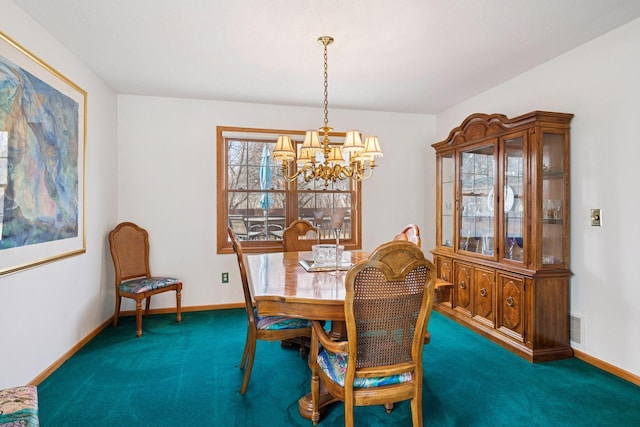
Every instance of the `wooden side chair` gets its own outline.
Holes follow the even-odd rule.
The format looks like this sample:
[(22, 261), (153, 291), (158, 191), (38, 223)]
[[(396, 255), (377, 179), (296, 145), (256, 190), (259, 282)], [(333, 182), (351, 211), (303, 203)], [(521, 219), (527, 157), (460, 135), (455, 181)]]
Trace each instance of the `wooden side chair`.
[[(419, 228), (416, 224), (408, 224), (402, 231), (395, 235), (393, 240), (398, 241), (407, 241), (411, 242), (415, 244), (419, 247), (421, 247), (421, 240)], [(427, 331), (424, 342), (427, 345), (430, 341), (430, 333)]]
[(393, 240), (403, 240), (411, 242), (415, 244), (419, 247), (421, 247), (421, 241), (419, 227), (414, 224), (408, 224), (402, 231), (394, 236)]
[(228, 234), (237, 257), (243, 289), (246, 310), (248, 321), (248, 325), (246, 341), (240, 365), (240, 369), (245, 370), (244, 378), (240, 393), (245, 394), (249, 381), (252, 369), (256, 348), (257, 340), (274, 341), (278, 341), (300, 337), (311, 337), (311, 324), (308, 320), (275, 316), (259, 316), (255, 310), (248, 282), (241, 245), (232, 229), (228, 227)]
[(142, 334), (142, 301), (146, 299), (145, 317), (149, 312), (151, 296), (163, 292), (176, 291), (176, 300), (177, 322), (181, 323), (181, 302), (182, 282), (176, 278), (151, 276), (149, 261), (149, 236), (146, 230), (131, 222), (124, 222), (117, 225), (109, 234), (109, 245), (115, 271), (116, 304), (113, 322), (113, 326), (117, 328), (122, 297), (134, 299), (136, 303), (136, 333), (139, 338)]
[[(296, 251), (311, 251), (313, 245), (317, 243), (318, 229), (309, 222), (305, 220), (295, 220), (285, 229), (282, 236), (285, 252)], [(299, 238), (303, 236), (303, 240)]]
[[(313, 245), (317, 243), (318, 233), (318, 229), (309, 222), (305, 220), (294, 220), (282, 233), (284, 252), (305, 251), (311, 251)], [(301, 353), (305, 355), (309, 343), (303, 338), (292, 340), (283, 340), (281, 344), (283, 348), (293, 348), (299, 346)]]
[(312, 372), (312, 420), (314, 425), (319, 421), (320, 387), (330, 395), (329, 399), (342, 400), (345, 407), (345, 426), (354, 426), (353, 406), (384, 405), (390, 413), (395, 402), (411, 399), (413, 426), (422, 426), (422, 397), (423, 367), (422, 362), (423, 342), (433, 303), (435, 276), (435, 267), (415, 244), (404, 241), (391, 241), (381, 245), (373, 251), (369, 258), (358, 263), (347, 273), (345, 280), (346, 293), (345, 306), (347, 341), (332, 341), (319, 322), (313, 321), (313, 331), (309, 361)]

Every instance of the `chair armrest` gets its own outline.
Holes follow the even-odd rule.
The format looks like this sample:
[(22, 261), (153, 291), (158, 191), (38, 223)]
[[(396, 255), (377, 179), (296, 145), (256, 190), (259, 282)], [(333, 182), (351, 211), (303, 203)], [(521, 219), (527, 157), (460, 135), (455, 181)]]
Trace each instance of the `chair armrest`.
[(347, 353), (349, 349), (349, 345), (348, 341), (335, 341), (331, 339), (324, 329), (322, 325), (319, 321), (314, 320), (312, 323), (312, 338), (315, 342), (319, 341), (322, 346), (326, 349), (332, 352), (337, 353)]

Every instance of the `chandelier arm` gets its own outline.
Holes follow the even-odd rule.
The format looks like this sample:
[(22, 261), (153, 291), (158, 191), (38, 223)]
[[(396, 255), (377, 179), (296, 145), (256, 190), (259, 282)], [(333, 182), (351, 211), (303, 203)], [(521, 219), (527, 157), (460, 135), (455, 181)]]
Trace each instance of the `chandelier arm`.
[(304, 166), (291, 175), (288, 174), (289, 169), (289, 165), (288, 161), (284, 160), (282, 162), (282, 173), (284, 178), (289, 182), (291, 182), (297, 179), (300, 175), (304, 175), (305, 170), (308, 169), (308, 166)]

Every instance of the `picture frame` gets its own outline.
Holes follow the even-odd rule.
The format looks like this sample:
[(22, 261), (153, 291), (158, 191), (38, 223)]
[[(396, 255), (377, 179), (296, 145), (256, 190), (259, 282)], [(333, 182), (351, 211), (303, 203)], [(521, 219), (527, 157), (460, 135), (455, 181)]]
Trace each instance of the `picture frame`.
[(85, 208), (87, 92), (4, 33), (0, 31), (0, 277), (86, 252)]

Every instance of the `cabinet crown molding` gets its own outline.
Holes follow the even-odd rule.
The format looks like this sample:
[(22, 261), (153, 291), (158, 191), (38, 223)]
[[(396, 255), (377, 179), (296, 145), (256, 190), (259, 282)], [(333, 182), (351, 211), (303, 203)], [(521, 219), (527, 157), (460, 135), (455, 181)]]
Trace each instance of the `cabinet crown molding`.
[(513, 118), (509, 118), (505, 115), (496, 113), (492, 114), (475, 113), (464, 119), (461, 125), (451, 130), (446, 140), (431, 144), (437, 150), (449, 146), (459, 146), (471, 141), (477, 141), (481, 139), (498, 136), (517, 128), (536, 123), (550, 126), (557, 125), (567, 126), (574, 114), (541, 111), (533, 111)]

